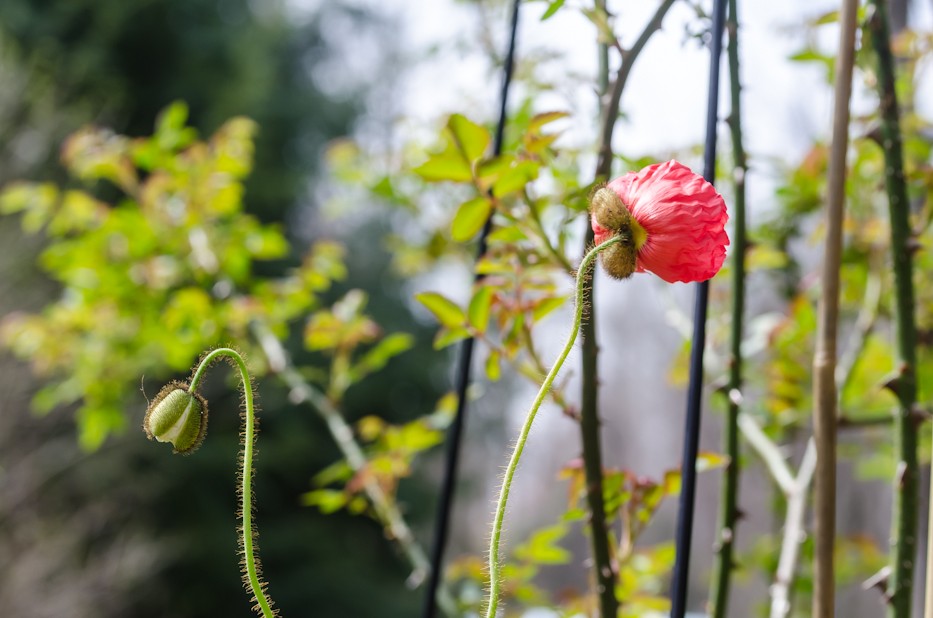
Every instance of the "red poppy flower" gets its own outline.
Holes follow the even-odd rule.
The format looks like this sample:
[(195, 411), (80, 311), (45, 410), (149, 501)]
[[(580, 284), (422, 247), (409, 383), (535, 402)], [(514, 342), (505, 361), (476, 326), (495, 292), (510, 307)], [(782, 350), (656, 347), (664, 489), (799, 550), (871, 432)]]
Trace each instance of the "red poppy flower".
[(596, 190), (591, 199), (591, 223), (598, 244), (614, 235), (620, 235), (623, 240), (601, 252), (601, 259), (605, 270), (614, 277), (625, 278), (636, 272), (651, 272), (667, 282), (687, 282), (702, 281), (712, 278), (722, 266), (729, 240), (724, 228), (728, 215), (724, 200), (711, 184), (679, 162), (672, 160), (629, 173)]

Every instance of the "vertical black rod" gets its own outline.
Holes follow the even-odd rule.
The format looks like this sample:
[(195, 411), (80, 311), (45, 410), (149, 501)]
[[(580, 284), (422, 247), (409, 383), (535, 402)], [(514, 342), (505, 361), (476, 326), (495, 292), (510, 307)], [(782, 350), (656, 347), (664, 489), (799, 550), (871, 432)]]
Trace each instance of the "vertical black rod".
[[(462, 434), (467, 407), (467, 392), (471, 379), (471, 369), (474, 344), (474, 338), (468, 338), (461, 343), (456, 377), (457, 407), (454, 418), (448, 432), (445, 465), (437, 508), (430, 569), (422, 614), (424, 618), (432, 618), (436, 616), (438, 590), (443, 572), (443, 559), (449, 533), (450, 516), (456, 482)], [(511, 15), (509, 42), (505, 59), (500, 96), (499, 117), (493, 144), (493, 157), (502, 153), (507, 112), (507, 99), (513, 73), (520, 0), (514, 0)], [(492, 215), (485, 222), (478, 241), (477, 261), (483, 256), (487, 249), (487, 238), (492, 228)], [(484, 275), (476, 274), (475, 282), (481, 281)]]
[[(694, 326), (690, 362), (682, 466), (682, 479), (676, 535), (676, 554), (672, 593), (671, 618), (684, 618), (686, 611), (690, 554), (693, 528), (695, 496), (696, 490), (696, 461), (698, 452), (701, 414), (703, 369), (709, 284), (706, 280), (698, 283), (694, 311)], [(711, 37), (711, 50), (704, 161), (704, 178), (712, 184), (715, 180), (716, 144), (717, 140), (720, 64), (726, 7), (726, 0), (715, 0), (712, 18)]]

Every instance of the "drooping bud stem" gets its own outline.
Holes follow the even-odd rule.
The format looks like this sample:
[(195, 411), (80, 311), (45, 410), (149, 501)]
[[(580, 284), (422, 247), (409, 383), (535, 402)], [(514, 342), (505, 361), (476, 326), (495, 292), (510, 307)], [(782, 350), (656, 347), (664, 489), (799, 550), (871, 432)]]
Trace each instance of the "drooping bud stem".
[(259, 563), (255, 541), (258, 536), (252, 520), (253, 502), (252, 486), (254, 447), (257, 420), (254, 407), (252, 383), (243, 357), (235, 350), (228, 348), (217, 348), (203, 356), (193, 374), (189, 385), (178, 382), (169, 383), (150, 404), (144, 420), (144, 430), (151, 439), (172, 443), (176, 453), (189, 454), (198, 447), (206, 434), (207, 416), (207, 401), (195, 391), (207, 368), (218, 359), (228, 360), (240, 373), (243, 398), (244, 419), (242, 468), (240, 474), (238, 491), (241, 501), (241, 517), (240, 542), (243, 559), (243, 581), (252, 591), (255, 603), (254, 607), (265, 618), (272, 618), (276, 615), (259, 574)]

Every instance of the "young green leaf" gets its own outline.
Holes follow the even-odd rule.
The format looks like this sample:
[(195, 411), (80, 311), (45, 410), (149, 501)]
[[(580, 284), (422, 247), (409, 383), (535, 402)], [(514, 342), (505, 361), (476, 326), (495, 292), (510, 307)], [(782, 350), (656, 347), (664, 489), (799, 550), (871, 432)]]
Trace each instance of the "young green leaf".
[(494, 196), (501, 197), (520, 190), (538, 177), (539, 164), (533, 161), (526, 161), (519, 162), (499, 176), (492, 188)]
[(439, 330), (433, 342), (434, 349), (439, 350), (444, 348), (452, 344), (467, 338), (470, 336), (470, 332), (464, 327), (459, 327), (455, 328), (444, 328)]
[(566, 0), (552, 0), (549, 5), (544, 14), (542, 15), (541, 20), (542, 22), (548, 19), (554, 15), (564, 4)]
[(470, 164), (474, 163), (484, 156), (491, 140), (489, 132), (483, 127), (474, 123), (461, 114), (455, 114), (450, 117), (447, 126), (449, 133), (458, 150)]
[(484, 225), (492, 210), (492, 206), (487, 198), (480, 196), (462, 203), (459, 207), (452, 223), (451, 232), (453, 239), (458, 242), (468, 242), (477, 234)]
[(560, 296), (558, 297), (547, 297), (535, 302), (532, 312), (533, 319), (535, 322), (539, 321), (556, 309), (563, 305), (567, 298), (566, 296)]
[(364, 354), (351, 370), (352, 379), (356, 381), (369, 374), (381, 370), (393, 358), (412, 348), (414, 344), (414, 337), (407, 333), (395, 333), (386, 337)]
[(516, 548), (515, 553), (517, 559), (535, 564), (547, 564), (554, 565), (568, 563), (572, 554), (558, 545), (567, 533), (567, 526), (562, 523), (535, 531), (529, 539)]
[(490, 381), (495, 382), (499, 380), (501, 376), (501, 353), (497, 350), (491, 350), (488, 355), (485, 364), (485, 372), (487, 377)]
[(457, 304), (440, 294), (435, 292), (426, 292), (415, 295), (415, 298), (433, 314), (443, 326), (452, 329), (464, 327), (467, 321), (466, 316), (463, 311)]
[(448, 144), (445, 150), (429, 157), (427, 161), (413, 170), (417, 174), (427, 181), (439, 181), (468, 182), (472, 181), (472, 168), (452, 144)]
[(468, 309), (468, 318), (471, 326), (481, 333), (485, 332), (489, 319), (494, 289), (488, 286), (482, 286), (476, 291), (471, 300)]

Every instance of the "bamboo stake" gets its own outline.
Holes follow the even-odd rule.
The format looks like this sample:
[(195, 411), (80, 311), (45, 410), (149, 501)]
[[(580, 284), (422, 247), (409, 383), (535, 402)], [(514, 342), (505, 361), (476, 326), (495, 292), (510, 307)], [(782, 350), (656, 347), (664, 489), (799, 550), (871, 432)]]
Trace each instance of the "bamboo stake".
[(834, 90), (834, 119), (827, 189), (826, 234), (822, 274), (822, 289), (819, 305), (816, 349), (813, 361), (813, 423), (817, 457), (814, 484), (814, 589), (812, 614), (814, 618), (833, 618), (835, 597), (834, 562), (836, 501), (836, 445), (837, 391), (835, 379), (841, 256), (845, 193), (846, 161), (848, 144), (849, 107), (854, 58), (857, 0), (843, 0), (840, 18), (840, 34)]

